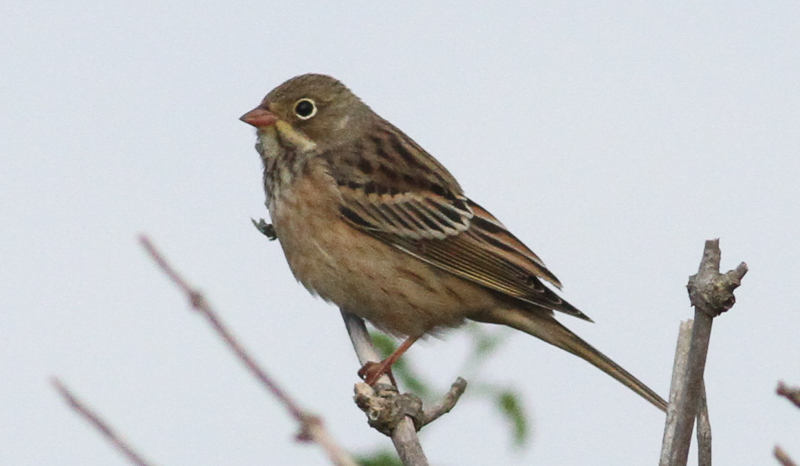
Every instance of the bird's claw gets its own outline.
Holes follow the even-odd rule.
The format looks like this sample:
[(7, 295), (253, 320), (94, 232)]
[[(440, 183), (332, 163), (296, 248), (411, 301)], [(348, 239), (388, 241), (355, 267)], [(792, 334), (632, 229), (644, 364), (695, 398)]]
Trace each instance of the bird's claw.
[(386, 374), (390, 379), (393, 385), (397, 385), (392, 373), (390, 364), (386, 364), (386, 360), (377, 363), (375, 362), (367, 362), (358, 370), (358, 376), (368, 385), (373, 386), (382, 375)]
[(252, 222), (256, 229), (264, 235), (271, 241), (277, 240), (277, 235), (273, 225), (267, 223), (263, 218), (258, 221), (254, 220), (256, 219), (251, 219)]

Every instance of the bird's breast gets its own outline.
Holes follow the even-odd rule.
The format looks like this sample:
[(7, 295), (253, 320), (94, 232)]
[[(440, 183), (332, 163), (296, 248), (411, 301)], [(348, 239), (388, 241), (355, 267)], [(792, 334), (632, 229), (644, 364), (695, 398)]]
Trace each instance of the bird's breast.
[(312, 293), (368, 320), (380, 328), (395, 334), (419, 336), (439, 328), (458, 325), (470, 312), (490, 307), (494, 301), (490, 294), (480, 287), (434, 268), (410, 255), (352, 227), (342, 219), (339, 210), (341, 199), (337, 184), (330, 176), (324, 164), (311, 162), (301, 175), (282, 187), (271, 200), (269, 206), (275, 230), (293, 274)]

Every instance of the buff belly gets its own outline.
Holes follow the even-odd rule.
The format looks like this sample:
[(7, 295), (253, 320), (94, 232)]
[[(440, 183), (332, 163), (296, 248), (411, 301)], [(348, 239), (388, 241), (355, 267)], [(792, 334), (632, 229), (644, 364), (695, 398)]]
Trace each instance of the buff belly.
[(396, 335), (419, 336), (443, 327), (452, 327), (461, 324), (465, 318), (498, 305), (495, 296), (485, 289), (433, 267), (350, 226), (339, 216), (336, 188), (324, 172), (320, 170), (298, 178), (269, 203), (272, 221), (290, 267), (296, 278), (311, 292), (369, 321), (382, 330)]

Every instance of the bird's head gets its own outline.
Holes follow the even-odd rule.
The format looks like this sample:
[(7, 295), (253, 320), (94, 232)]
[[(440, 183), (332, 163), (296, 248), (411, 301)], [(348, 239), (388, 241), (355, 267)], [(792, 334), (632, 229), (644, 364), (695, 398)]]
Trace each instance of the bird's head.
[(361, 100), (339, 81), (329, 76), (317, 74), (305, 74), (288, 80), (270, 92), (263, 100), (259, 106), (242, 116), (241, 120), (257, 128), (259, 137), (263, 146), (268, 147), (275, 143), (303, 151), (314, 150), (321, 152), (357, 139), (376, 116)]

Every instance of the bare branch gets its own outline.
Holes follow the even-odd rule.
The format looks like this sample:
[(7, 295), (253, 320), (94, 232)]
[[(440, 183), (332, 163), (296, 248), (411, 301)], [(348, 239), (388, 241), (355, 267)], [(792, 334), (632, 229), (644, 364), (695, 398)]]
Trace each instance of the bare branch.
[(780, 462), (782, 466), (796, 466), (796, 464), (780, 446), (776, 446), (774, 449), (774, 455), (779, 462)]
[(742, 278), (748, 271), (747, 265), (743, 262), (735, 269), (722, 274), (719, 273), (721, 254), (719, 246), (719, 239), (707, 240), (698, 273), (690, 277), (687, 287), (692, 305), (697, 309), (712, 317), (715, 317), (728, 310), (735, 304), (735, 297), (733, 291), (740, 286)]
[(396, 386), (387, 384), (376, 384), (372, 386), (365, 383), (356, 383), (355, 388), (355, 401), (359, 408), (367, 414), (368, 424), (385, 435), (391, 437), (396, 427), (407, 417), (412, 419), (416, 432), (422, 427), (424, 418), (421, 400), (417, 396), (410, 394), (400, 394)]
[(467, 381), (460, 377), (458, 377), (456, 381), (451, 385), (451, 388), (440, 403), (429, 409), (423, 412), (424, 417), (422, 425), (426, 425), (434, 421), (445, 414), (449, 413), (454, 408), (458, 401), (465, 391), (467, 386)]
[(698, 463), (698, 466), (712, 466), (712, 435), (710, 421), (708, 411), (705, 386), (703, 381), (701, 388), (701, 395), (699, 401), (697, 420)]
[(742, 278), (747, 272), (747, 264), (741, 263), (736, 269), (723, 274), (719, 273), (721, 254), (719, 247), (719, 239), (707, 240), (698, 273), (690, 277), (688, 288), (690, 299), (695, 309), (695, 314), (686, 380), (685, 379), (686, 391), (677, 408), (677, 423), (672, 444), (669, 464), (673, 466), (685, 466), (687, 462), (691, 436), (695, 421), (702, 389), (702, 383), (713, 318), (730, 309), (736, 301), (732, 291), (739, 286)]
[(202, 294), (197, 290), (191, 287), (167, 262), (163, 256), (146, 236), (141, 236), (140, 241), (152, 258), (167, 275), (189, 298), (190, 305), (204, 317), (219, 335), (263, 386), (279, 400), (300, 424), (300, 432), (296, 438), (303, 441), (313, 441), (322, 447), (333, 464), (343, 466), (357, 466), (357, 462), (332, 439), (321, 419), (305, 411), (270, 377), (266, 373), (245, 350), (223, 323)]
[[(780, 381), (776, 390), (777, 394), (786, 398), (792, 402), (796, 407), (800, 408), (800, 388), (796, 387), (790, 387), (784, 384), (784, 382)], [(776, 446), (774, 450), (774, 455), (781, 464), (783, 466), (796, 466), (796, 464), (780, 446)]]
[(675, 352), (672, 377), (670, 389), (668, 408), (659, 466), (670, 466), (670, 456), (675, 436), (675, 429), (677, 425), (677, 408), (684, 396), (685, 390), (685, 379), (687, 372), (688, 358), (690, 347), (693, 320), (688, 320), (680, 323), (678, 338)]
[[(677, 422), (677, 408), (685, 393), (685, 381), (687, 373), (688, 359), (690, 349), (693, 321), (689, 320), (680, 323), (678, 341), (676, 347), (666, 424), (659, 465), (668, 466)], [(697, 431), (699, 466), (711, 466), (711, 446), (712, 440), (711, 429), (706, 400), (705, 387), (703, 383), (697, 422), (698, 427)]]
[(800, 408), (800, 388), (796, 387), (790, 387), (786, 385), (782, 382), (779, 382), (776, 392), (777, 394), (786, 398), (792, 402), (796, 407)]
[[(405, 466), (428, 466), (428, 462), (418, 438), (412, 417), (405, 416), (396, 425), (391, 433), (391, 438), (401, 460)], [(380, 362), (381, 357), (374, 347), (364, 322), (361, 318), (342, 309), (342, 315), (349, 335), (360, 363), (362, 365), (368, 362)], [(376, 385), (384, 384), (392, 385), (388, 376), (383, 374)]]
[(72, 409), (82, 416), (91, 424), (115, 447), (133, 464), (137, 466), (153, 466), (153, 463), (148, 462), (138, 453), (124, 440), (97, 414), (90, 409), (81, 401), (57, 378), (52, 378), (51, 383)]

